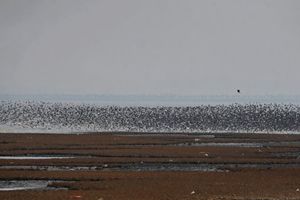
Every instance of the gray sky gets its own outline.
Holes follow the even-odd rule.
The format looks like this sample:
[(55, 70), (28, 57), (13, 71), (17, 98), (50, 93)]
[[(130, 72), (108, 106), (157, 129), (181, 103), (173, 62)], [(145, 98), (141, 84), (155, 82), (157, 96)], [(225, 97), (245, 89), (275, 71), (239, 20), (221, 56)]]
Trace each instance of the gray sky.
[(179, 95), (234, 94), (238, 87), (246, 95), (277, 94), (300, 94), (300, 1), (296, 0), (155, 0), (9, 0), (0, 0), (0, 93), (27, 94), (175, 94)]

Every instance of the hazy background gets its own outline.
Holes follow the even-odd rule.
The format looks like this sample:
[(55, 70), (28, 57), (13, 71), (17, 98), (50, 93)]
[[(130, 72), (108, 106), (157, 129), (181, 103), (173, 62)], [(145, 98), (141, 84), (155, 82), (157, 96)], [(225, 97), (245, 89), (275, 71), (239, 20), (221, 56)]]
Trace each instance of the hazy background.
[(190, 95), (234, 95), (238, 87), (245, 95), (273, 95), (277, 94), (300, 95), (300, 1), (295, 0), (193, 0), (39, 0), (0, 0), (0, 93), (5, 94), (163, 94)]

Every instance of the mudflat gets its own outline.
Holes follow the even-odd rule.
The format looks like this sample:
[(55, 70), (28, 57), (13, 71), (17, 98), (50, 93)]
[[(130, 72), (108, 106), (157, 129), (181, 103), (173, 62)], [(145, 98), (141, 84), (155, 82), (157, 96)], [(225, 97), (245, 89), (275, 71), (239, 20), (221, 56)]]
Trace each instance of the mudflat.
[[(0, 134), (0, 199), (91, 199), (99, 200), (114, 199), (233, 199), (300, 199), (300, 135), (282, 134), (240, 134), (234, 133), (212, 134), (190, 134), (178, 133), (174, 134), (126, 133), (88, 133), (86, 134)], [(27, 187), (27, 181), (46, 181), (44, 187), (34, 188)]]

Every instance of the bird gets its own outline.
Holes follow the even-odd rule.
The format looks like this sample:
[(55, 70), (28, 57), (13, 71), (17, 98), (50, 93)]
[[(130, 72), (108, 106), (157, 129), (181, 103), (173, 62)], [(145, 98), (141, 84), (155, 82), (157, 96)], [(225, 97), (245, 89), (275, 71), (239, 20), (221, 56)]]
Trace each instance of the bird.
[(237, 93), (241, 93), (240, 89), (237, 89)]

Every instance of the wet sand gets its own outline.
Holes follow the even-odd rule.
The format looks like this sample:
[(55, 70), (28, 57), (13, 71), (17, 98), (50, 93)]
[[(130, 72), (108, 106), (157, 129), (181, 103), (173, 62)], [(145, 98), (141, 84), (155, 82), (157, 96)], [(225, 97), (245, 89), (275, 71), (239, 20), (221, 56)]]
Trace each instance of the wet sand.
[(207, 134), (203, 135), (195, 134), (145, 134), (100, 133), (94, 134), (69, 135), (65, 134), (0, 134), (0, 181), (48, 181), (48, 187), (29, 190), (7, 191), (0, 191), (0, 199), (93, 199), (97, 200), (116, 199), (231, 199), (300, 199), (300, 135), (262, 134)]

